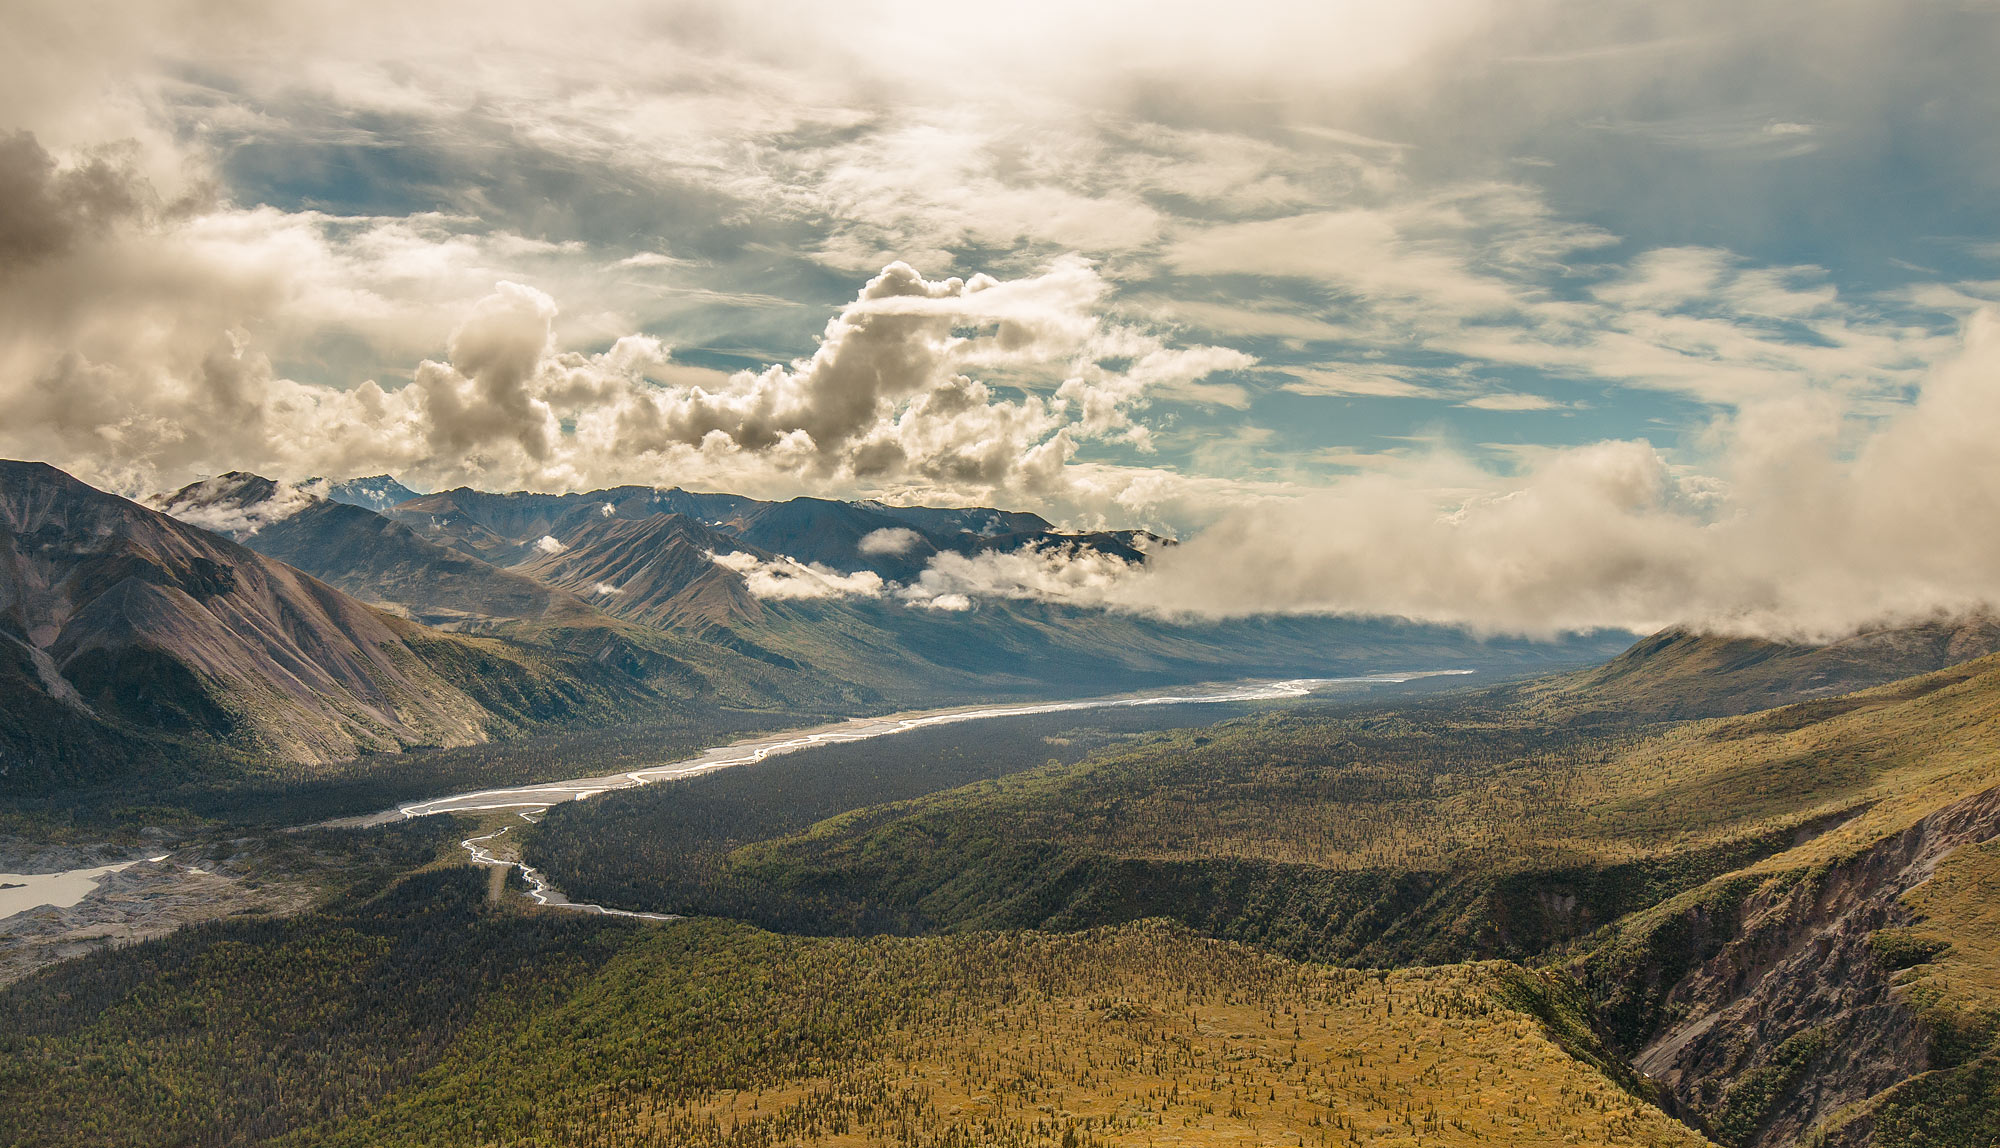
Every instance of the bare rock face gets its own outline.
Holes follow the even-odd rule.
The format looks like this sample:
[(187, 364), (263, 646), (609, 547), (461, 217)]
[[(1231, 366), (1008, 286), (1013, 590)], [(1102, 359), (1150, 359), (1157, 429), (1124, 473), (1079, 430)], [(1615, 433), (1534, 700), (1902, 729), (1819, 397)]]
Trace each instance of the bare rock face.
[[(1910, 922), (1899, 898), (1928, 877), (1952, 850), (2000, 835), (2000, 788), (1956, 802), (1839, 864), (1774, 876), (1726, 880), (1658, 926), (1659, 944), (1583, 970), (1602, 998), (1623, 1002), (1611, 1025), (1621, 1028), (1632, 1063), (1660, 1084), (1679, 1112), (1726, 1144), (1758, 1148), (1798, 1143), (1827, 1118), (1931, 1068), (1932, 1033), (1891, 982), (1894, 973), (1870, 944), (1874, 931)], [(1659, 967), (1660, 955), (1692, 951), (1698, 959), (1685, 969)]]

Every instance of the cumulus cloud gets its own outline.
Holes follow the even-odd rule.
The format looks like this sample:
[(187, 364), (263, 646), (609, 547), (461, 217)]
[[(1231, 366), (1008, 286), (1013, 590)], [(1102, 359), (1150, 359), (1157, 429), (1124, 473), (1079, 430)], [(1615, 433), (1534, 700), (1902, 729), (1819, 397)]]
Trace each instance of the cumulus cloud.
[(980, 598), (1029, 600), (1091, 606), (1120, 605), (1141, 580), (1141, 569), (1116, 556), (1073, 546), (1048, 544), (1026, 546), (1014, 551), (986, 551), (970, 555), (948, 552), (937, 555), (917, 578), (896, 593), (903, 601), (945, 610), (963, 609)]
[(858, 540), (857, 547), (860, 553), (867, 555), (902, 555), (922, 541), (922, 536), (913, 529), (898, 527), (888, 527), (869, 532)]
[(745, 552), (710, 555), (713, 562), (742, 576), (749, 591), (757, 598), (779, 600), (805, 600), (882, 597), (886, 584), (879, 574), (866, 570), (844, 574), (819, 564), (806, 564), (781, 555), (767, 560)]
[(81, 238), (103, 231), (113, 224), (142, 214), (155, 198), (151, 188), (133, 168), (129, 157), (119, 148), (100, 148), (64, 167), (26, 130), (0, 137), (0, 267), (17, 266), (61, 253)]
[(169, 495), (153, 495), (146, 500), (149, 505), (189, 524), (238, 540), (249, 538), (268, 525), (293, 517), (312, 505), (325, 500), (325, 482), (297, 484), (267, 480), (258, 476), (233, 472), (195, 482)]
[(1677, 468), (1646, 442), (1625, 440), (1529, 452), (1519, 473), (1500, 475), (1449, 449), (1399, 456), (1302, 497), (1243, 508), (1137, 567), (1094, 553), (1053, 549), (973, 556), (942, 555), (902, 595), (916, 602), (947, 595), (1041, 599), (1186, 618), (1293, 613), (1385, 615), (1527, 636), (1605, 627), (1643, 631), (1674, 623), (1793, 638), (1828, 638), (1867, 624), (2000, 606), (2000, 536), (1986, 527), (2000, 516), (2000, 363), (2000, 316), (1985, 312), (1968, 325), (1962, 353), (1932, 374), (1914, 403), (1887, 418), (1862, 421), (1829, 397), (1756, 405), (1716, 426), (1709, 469)]
[(1038, 275), (928, 280), (904, 263), (890, 264), (829, 321), (813, 356), (761, 370), (677, 382), (666, 345), (647, 335), (625, 335), (597, 354), (562, 349), (556, 333), (558, 303), (535, 287), (505, 280), (466, 311), (441, 358), (421, 360), (406, 386), (371, 381), (346, 389), (287, 379), (245, 334), (222, 336), (200, 353), (150, 342), (109, 346), (104, 360), (72, 350), (54, 354), (22, 386), (0, 388), (0, 449), (35, 454), (117, 485), (162, 485), (214, 458), (279, 474), (394, 472), (430, 483), (580, 488), (670, 477), (759, 492), (840, 489), (977, 500), (1058, 498), (1068, 485), (1065, 467), (1082, 444), (1098, 439), (1147, 447), (1148, 431), (1133, 418), (1163, 393), (1234, 403), (1235, 389), (1202, 380), (1255, 360), (1216, 346), (1171, 346), (1159, 335), (1102, 317), (1105, 282), (1089, 263), (1064, 257)]
[[(0, 453), (42, 458), (128, 492), (240, 467), (284, 477), (397, 471), (418, 484), (575, 489), (629, 482), (1030, 507), (1075, 525), (1219, 526), (1143, 571), (1104, 571), (1062, 554), (939, 571), (929, 604), (1042, 593), (1161, 610), (1374, 609), (1520, 629), (1697, 612), (1805, 626), (1820, 602), (1829, 616), (1967, 597), (1977, 588), (1947, 545), (1991, 508), (1923, 442), (1919, 412), (1951, 389), (1939, 363), (1964, 315), (1999, 296), (1977, 245), (1934, 241), (1988, 229), (1992, 14), (1862, 0), (1832, 19), (1802, 0), (1638, 6), (1438, 0), (1392, 5), (1257, 4), (1233, 23), (1195, 5), (1022, 3), (998, 26), (982, 11), (852, 7), (609, 4), (584, 22), (543, 4), (481, 3), (477, 45), (460, 36), (469, 6), (285, 5), (245, 18), (212, 5), (27, 0), (0, 39), (0, 103), (16, 117), (0, 138)], [(1496, 448), (1410, 450), (1495, 421), (1479, 411), (1543, 409), (1559, 400), (1591, 419), (1531, 418), (1619, 440), (1533, 452), (1496, 472)], [(1910, 570), (1870, 598), (1859, 589), (1869, 562), (1828, 542), (1851, 527), (1870, 544), (1908, 546)], [(746, 361), (774, 366), (733, 374), (674, 358), (674, 342)], [(1854, 483), (1901, 491), (1901, 519), (1878, 510)], [(1325, 462), (1369, 472), (1323, 485)]]

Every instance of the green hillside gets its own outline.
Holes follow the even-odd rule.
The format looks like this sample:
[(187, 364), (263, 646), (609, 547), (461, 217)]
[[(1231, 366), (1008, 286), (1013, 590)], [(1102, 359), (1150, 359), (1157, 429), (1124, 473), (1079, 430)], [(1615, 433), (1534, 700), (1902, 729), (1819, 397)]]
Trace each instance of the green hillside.
[[(1296, 702), (1213, 715), (1098, 711), (929, 728), (558, 807), (512, 840), (573, 899), (701, 917), (653, 926), (536, 907), (465, 864), (447, 822), (402, 826), (356, 843), (355, 861), (288, 865), (278, 848), (263, 879), (321, 888), (319, 908), (287, 919), (241, 916), (54, 966), (0, 992), (0, 1142), (28, 1144), (1036, 1145), (1125, 1144), (1721, 1144), (1729, 1147), (1985, 1145), (2000, 1125), (2000, 985), (1992, 907), (2000, 882), (2000, 654), (1863, 691), (1737, 716), (1671, 723), (1615, 699), (1686, 688), (1686, 658), (1675, 653), (1581, 689), (1575, 677), (1476, 692)], [(476, 658), (583, 658), (628, 680), (702, 673), (700, 662), (608, 622), (549, 634), (536, 646), (463, 636), (408, 639), (492, 711), (518, 706), (529, 741), (404, 755), (393, 770), (327, 771), (312, 794), (274, 789), (265, 814), (381, 798), (391, 774), (410, 786), (601, 769), (646, 759), (695, 727), (535, 732), (525, 724), (569, 695)], [(245, 790), (231, 816), (244, 825), (261, 795)]]

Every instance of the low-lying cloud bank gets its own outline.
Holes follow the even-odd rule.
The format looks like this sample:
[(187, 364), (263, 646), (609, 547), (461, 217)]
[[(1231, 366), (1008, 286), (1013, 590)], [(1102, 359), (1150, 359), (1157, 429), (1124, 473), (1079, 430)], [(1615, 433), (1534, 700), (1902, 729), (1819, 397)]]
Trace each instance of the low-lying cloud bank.
[(749, 591), (758, 598), (778, 600), (807, 600), (849, 598), (880, 598), (888, 585), (877, 573), (863, 570), (848, 575), (816, 563), (803, 563), (782, 554), (766, 560), (742, 551), (710, 555), (715, 563), (742, 576)]
[(1994, 608), (2000, 597), (2000, 317), (1982, 313), (1968, 325), (1963, 354), (1934, 373), (1913, 403), (1861, 421), (1830, 396), (1748, 408), (1712, 428), (1712, 472), (1675, 468), (1647, 442), (1615, 441), (1543, 452), (1514, 475), (1499, 476), (1446, 449), (1347, 479), (1294, 501), (1238, 509), (1139, 566), (1091, 551), (1051, 548), (940, 557), (897, 596), (917, 603), (1028, 598), (1187, 619), (1308, 612), (1394, 617), (1535, 637), (1598, 628), (1653, 629), (1682, 622), (1720, 631), (1806, 639), (1828, 639), (1871, 624)]
[(1935, 372), (1912, 404), (1860, 420), (1829, 396), (1749, 407), (1713, 429), (1715, 468), (1707, 476), (1675, 469), (1643, 442), (1612, 442), (1548, 452), (1513, 479), (1496, 479), (1444, 452), (1396, 471), (1355, 478), (1296, 503), (1235, 513), (1158, 559), (1119, 598), (1125, 607), (1200, 614), (1322, 610), (1384, 614), (1530, 634), (1608, 625), (1644, 630), (1682, 621), (1724, 631), (1825, 638), (1874, 622), (1964, 611), (2000, 603), (2000, 317), (1983, 313), (1968, 323), (1964, 353)]

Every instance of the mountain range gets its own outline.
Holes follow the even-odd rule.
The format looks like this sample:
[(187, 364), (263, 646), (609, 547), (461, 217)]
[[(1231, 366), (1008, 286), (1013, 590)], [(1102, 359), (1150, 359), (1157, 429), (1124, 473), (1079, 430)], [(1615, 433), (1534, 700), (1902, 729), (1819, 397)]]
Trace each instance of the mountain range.
[(466, 745), (542, 723), (609, 715), (643, 698), (644, 687), (581, 658), (494, 640), (443, 634), (373, 608), (321, 580), (223, 537), (98, 490), (39, 463), (0, 462), (0, 712), (0, 775), (13, 784), (94, 780), (160, 756), (160, 746), (201, 748), (222, 759), (283, 761), (301, 767), (420, 745)]
[[(701, 667), (708, 688), (744, 705), (795, 705), (805, 698), (863, 707), (1009, 695), (1113, 691), (1174, 681), (1448, 666), (1517, 669), (1596, 660), (1624, 646), (1617, 636), (1591, 636), (1562, 643), (1476, 641), (1457, 631), (1378, 620), (1287, 618), (1184, 624), (1043, 602), (989, 598), (956, 610), (927, 609), (893, 594), (939, 555), (1031, 550), (1102, 556), (1135, 565), (1170, 541), (1142, 531), (1061, 532), (1037, 515), (989, 508), (906, 507), (806, 498), (771, 503), (737, 495), (632, 486), (569, 494), (495, 493), (463, 488), (409, 498), (377, 513), (252, 475), (232, 472), (154, 499), (155, 506), (313, 574), (386, 611), (441, 629), (574, 650), (648, 647)], [(749, 662), (761, 680), (742, 680)]]
[[(989, 508), (907, 507), (806, 498), (773, 503), (738, 495), (631, 486), (566, 495), (460, 489), (419, 496), (388, 477), (294, 485), (235, 471), (135, 504), (37, 463), (0, 463), (0, 499), (9, 533), (1, 573), (0, 784), (38, 787), (101, 780), (169, 758), (206, 768), (310, 770), (359, 756), (481, 743), (545, 729), (682, 719), (699, 707), (789, 715), (852, 713), (993, 697), (1068, 696), (1223, 678), (1451, 668), (1513, 674), (1598, 662), (1629, 644), (1622, 634), (1586, 635), (1551, 643), (1473, 639), (1457, 631), (1378, 619), (1282, 617), (1183, 623), (1048, 602), (995, 598), (930, 609), (894, 594), (940, 556), (1035, 550), (1102, 556), (1137, 565), (1169, 541), (1141, 531), (1062, 533), (1037, 515)], [(1666, 719), (1733, 711), (1915, 674), (2000, 645), (1993, 622), (1965, 622), (1936, 632), (1888, 631), (1823, 648), (1667, 632), (1604, 665), (1534, 689), (1575, 693), (1610, 711)], [(1720, 666), (1758, 665), (1759, 689), (1702, 692)]]

